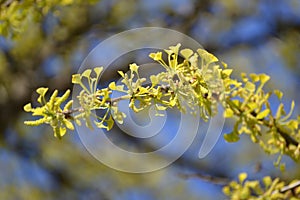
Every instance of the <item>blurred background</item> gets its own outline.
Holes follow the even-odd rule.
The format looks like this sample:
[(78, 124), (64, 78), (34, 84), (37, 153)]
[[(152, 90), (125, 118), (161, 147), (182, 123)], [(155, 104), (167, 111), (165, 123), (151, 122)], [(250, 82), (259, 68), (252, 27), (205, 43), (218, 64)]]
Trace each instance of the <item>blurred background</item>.
[[(233, 76), (238, 77), (240, 72), (253, 73), (267, 73), (272, 77), (265, 90), (277, 88), (285, 92), (284, 103), (289, 107), (291, 100), (295, 100), (296, 106), (294, 114), (299, 113), (300, 94), (297, 90), (300, 86), (300, 0), (210, 0), (161, 0), (130, 0), (126, 1), (116, 0), (89, 1), (77, 0), (50, 1), (42, 0), (0, 0), (0, 147), (0, 199), (126, 199), (130, 200), (141, 199), (222, 199), (226, 198), (222, 193), (222, 184), (218, 181), (206, 181), (212, 177), (235, 179), (239, 173), (245, 171), (249, 173), (249, 178), (260, 178), (265, 175), (278, 176), (287, 181), (300, 176), (299, 166), (287, 158), (283, 158), (287, 164), (286, 172), (282, 173), (272, 166), (277, 157), (266, 156), (258, 146), (251, 143), (246, 136), (234, 144), (225, 143), (222, 136), (212, 152), (203, 160), (197, 159), (197, 142), (193, 144), (187, 153), (170, 166), (156, 172), (140, 175), (117, 172), (103, 165), (90, 155), (80, 141), (76, 131), (70, 133), (61, 140), (54, 138), (50, 126), (28, 127), (23, 124), (24, 120), (30, 119), (30, 115), (24, 112), (22, 108), (26, 103), (36, 99), (35, 89), (42, 86), (49, 87), (51, 91), (58, 88), (61, 92), (71, 87), (71, 75), (77, 72), (82, 61), (95, 46), (110, 36), (129, 29), (147, 26), (164, 27), (179, 31), (195, 39), (206, 49), (228, 64), (234, 71)], [(108, 81), (116, 79), (117, 73), (113, 72), (106, 76)], [(231, 123), (227, 121), (223, 134), (231, 131)], [(128, 59), (122, 69), (126, 70), (129, 63), (135, 61)], [(275, 107), (279, 104), (275, 100), (271, 102)]]

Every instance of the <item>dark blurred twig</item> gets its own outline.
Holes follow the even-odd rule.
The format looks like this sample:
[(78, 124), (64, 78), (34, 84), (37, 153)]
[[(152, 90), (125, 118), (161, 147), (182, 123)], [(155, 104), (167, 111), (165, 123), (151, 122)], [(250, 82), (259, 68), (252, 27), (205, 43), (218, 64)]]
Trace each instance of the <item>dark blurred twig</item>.
[(225, 185), (229, 183), (230, 181), (231, 180), (227, 178), (214, 176), (210, 175), (206, 175), (198, 173), (189, 174), (185, 173), (179, 173), (178, 175), (183, 178), (186, 179), (193, 178), (197, 178), (210, 183), (218, 185)]

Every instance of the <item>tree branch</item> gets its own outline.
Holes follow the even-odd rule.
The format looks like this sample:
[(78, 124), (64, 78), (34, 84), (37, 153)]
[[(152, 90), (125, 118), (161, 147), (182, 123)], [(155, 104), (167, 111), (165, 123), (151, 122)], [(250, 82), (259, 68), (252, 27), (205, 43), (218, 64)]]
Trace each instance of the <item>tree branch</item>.
[(178, 175), (183, 178), (186, 179), (193, 178), (197, 178), (210, 183), (218, 185), (228, 185), (226, 184), (230, 183), (230, 179), (226, 178), (220, 177), (210, 175), (198, 174), (200, 173), (191, 174), (179, 173)]

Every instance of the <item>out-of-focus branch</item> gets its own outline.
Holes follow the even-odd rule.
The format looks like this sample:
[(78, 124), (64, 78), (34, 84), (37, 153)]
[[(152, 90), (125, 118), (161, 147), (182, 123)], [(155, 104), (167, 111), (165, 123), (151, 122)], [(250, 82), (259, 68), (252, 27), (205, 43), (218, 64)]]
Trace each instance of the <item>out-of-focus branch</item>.
[(219, 177), (211, 175), (206, 174), (206, 175), (198, 173), (189, 174), (185, 173), (179, 173), (178, 175), (183, 178), (186, 179), (192, 178), (196, 178), (213, 184), (220, 185), (225, 185), (229, 183), (230, 181), (230, 179), (222, 177)]

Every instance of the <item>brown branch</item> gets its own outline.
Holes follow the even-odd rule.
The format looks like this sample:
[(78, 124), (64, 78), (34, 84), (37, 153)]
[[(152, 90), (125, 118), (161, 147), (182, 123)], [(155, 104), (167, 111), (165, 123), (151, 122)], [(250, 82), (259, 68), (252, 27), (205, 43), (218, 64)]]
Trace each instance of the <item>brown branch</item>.
[(178, 175), (182, 178), (186, 179), (193, 178), (197, 178), (207, 182), (212, 183), (218, 185), (226, 185), (230, 183), (230, 179), (222, 177), (218, 177), (210, 175), (198, 174), (200, 173), (191, 174), (179, 173)]

